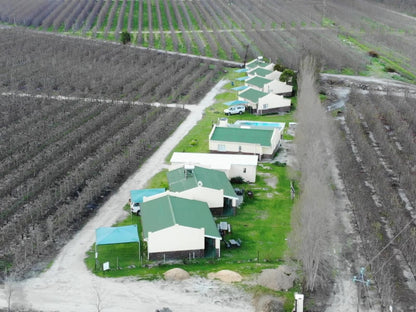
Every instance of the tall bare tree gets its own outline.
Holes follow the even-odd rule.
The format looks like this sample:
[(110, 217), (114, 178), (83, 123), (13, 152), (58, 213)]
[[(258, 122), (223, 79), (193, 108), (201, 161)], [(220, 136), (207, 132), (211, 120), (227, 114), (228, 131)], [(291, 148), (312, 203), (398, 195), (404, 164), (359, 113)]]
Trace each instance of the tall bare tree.
[(303, 269), (305, 286), (306, 290), (311, 291), (323, 285), (330, 270), (330, 257), (329, 252), (331, 244), (331, 236), (333, 232), (333, 193), (330, 187), (331, 179), (330, 165), (331, 159), (330, 129), (331, 123), (327, 117), (325, 111), (320, 102), (317, 85), (318, 69), (317, 61), (312, 56), (306, 56), (300, 64), (297, 119), (298, 123), (295, 139), (296, 156), (298, 161), (298, 169), (301, 173), (300, 178), (301, 194), (292, 211), (292, 231), (289, 237), (289, 245), (294, 256), (300, 263)]

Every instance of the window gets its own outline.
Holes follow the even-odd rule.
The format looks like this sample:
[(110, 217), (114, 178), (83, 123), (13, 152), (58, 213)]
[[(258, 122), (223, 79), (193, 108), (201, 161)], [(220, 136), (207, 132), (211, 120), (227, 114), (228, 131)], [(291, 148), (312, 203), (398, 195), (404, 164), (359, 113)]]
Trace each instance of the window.
[(226, 146), (223, 144), (218, 144), (218, 151), (226, 151)]
[(268, 104), (263, 104), (263, 109), (267, 109), (268, 108)]
[(242, 147), (240, 145), (239, 147), (239, 152), (243, 151), (242, 150)]
[(243, 173), (246, 173), (246, 168), (244, 168), (243, 171)]

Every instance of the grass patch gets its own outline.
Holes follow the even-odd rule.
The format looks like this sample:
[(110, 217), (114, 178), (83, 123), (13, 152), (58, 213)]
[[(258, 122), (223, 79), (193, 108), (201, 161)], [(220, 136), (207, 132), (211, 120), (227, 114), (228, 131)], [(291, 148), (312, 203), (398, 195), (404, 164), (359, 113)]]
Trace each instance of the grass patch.
[(334, 21), (327, 17), (323, 17), (321, 21), (321, 26), (326, 27), (331, 27), (336, 25)]
[(153, 32), (153, 48), (160, 49), (162, 49), (161, 42), (161, 37), (160, 32)]
[(165, 34), (165, 50), (171, 51), (175, 50), (173, 48), (173, 43), (171, 34)]
[[(114, 15), (114, 19), (113, 19), (111, 27), (111, 31), (115, 31), (117, 27), (118, 21), (119, 16), (121, 8), (123, 1), (119, 1), (118, 4), (116, 11)], [(123, 17), (123, 21), (126, 15), (126, 13)], [(123, 30), (123, 27), (122, 28)]]
[[(196, 30), (200, 30), (200, 28), (199, 24), (192, 11), (189, 7), (187, 3), (185, 3), (185, 7), (187, 11), (191, 21), (193, 29)], [(185, 19), (182, 20), (186, 20), (186, 17)]]
[(169, 184), (168, 186), (167, 171), (169, 170), (165, 169), (162, 169), (161, 171), (154, 176), (152, 178), (146, 185), (146, 188), (163, 188), (168, 189)]
[(151, 2), (151, 6), (152, 22), (152, 26), (153, 30), (158, 29), (159, 29), (158, 18), (156, 7), (156, 6), (152, 0)]
[(168, 1), (168, 10), (169, 10), (172, 22), (172, 26), (174, 30), (179, 30), (178, 22), (176, 17), (174, 9), (172, 5), (171, 1)]
[[(376, 58), (371, 56), (371, 61), (367, 68), (367, 71), (363, 74), (367, 75), (371, 75), (384, 78), (388, 77), (405, 81), (412, 83), (416, 80), (416, 75), (403, 67), (397, 62), (386, 56), (381, 54), (377, 50), (379, 56)], [(373, 47), (369, 47), (362, 43), (357, 39), (349, 35), (339, 35), (339, 38), (346, 43), (351, 44), (357, 47), (368, 54), (371, 51), (376, 51)]]
[(182, 33), (176, 33), (175, 35), (177, 36), (178, 42), (178, 51), (182, 53), (187, 53), (187, 47)]
[(165, 8), (163, 0), (159, 2), (161, 17), (161, 23), (164, 31), (165, 30), (169, 30), (169, 24), (166, 12), (167, 8)]
[(349, 68), (343, 68), (341, 71), (342, 74), (345, 75), (354, 75), (355, 73), (355, 71), (353, 69)]
[(132, 31), (138, 30), (138, 21), (139, 7), (139, 3), (138, 1), (134, 1), (133, 15), (132, 24)]
[(143, 1), (142, 4), (142, 30), (149, 30), (149, 23), (148, 14), (147, 1)]

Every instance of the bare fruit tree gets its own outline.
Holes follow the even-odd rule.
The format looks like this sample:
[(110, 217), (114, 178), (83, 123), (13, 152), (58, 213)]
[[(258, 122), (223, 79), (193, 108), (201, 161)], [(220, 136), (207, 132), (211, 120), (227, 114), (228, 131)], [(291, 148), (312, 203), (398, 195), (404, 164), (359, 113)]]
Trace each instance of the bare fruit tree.
[(24, 306), (25, 304), (25, 297), (20, 285), (16, 279), (16, 274), (12, 272), (8, 274), (6, 271), (4, 281), (4, 287), (7, 305), (7, 311), (9, 312), (15, 310), (22, 310), (20, 309), (26, 310)]
[(317, 86), (318, 68), (317, 60), (310, 56), (306, 56), (300, 64), (297, 119), (298, 123), (295, 140), (296, 155), (298, 162), (298, 169), (301, 173), (300, 182), (301, 193), (292, 211), (292, 231), (289, 237), (289, 245), (294, 257), (298, 260), (304, 270), (304, 285), (306, 290), (311, 291), (324, 285), (326, 279), (330, 271), (331, 264), (329, 251), (331, 246), (331, 237), (333, 233), (333, 192), (330, 187), (331, 179), (330, 165), (331, 159), (330, 129), (331, 123), (320, 102)]

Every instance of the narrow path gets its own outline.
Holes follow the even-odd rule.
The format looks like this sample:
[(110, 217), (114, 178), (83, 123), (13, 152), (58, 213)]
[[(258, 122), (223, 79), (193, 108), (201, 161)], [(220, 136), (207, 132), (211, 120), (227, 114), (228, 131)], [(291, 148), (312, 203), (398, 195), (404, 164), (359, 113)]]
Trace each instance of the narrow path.
[(16, 92), (2, 92), (0, 95), (3, 96), (31, 97), (33, 98), (48, 99), (52, 99), (60, 101), (65, 100), (72, 101), (95, 102), (110, 104), (123, 104), (144, 105), (148, 105), (157, 107), (162, 106), (170, 108), (182, 108), (190, 110), (194, 109), (198, 104), (180, 104), (176, 103), (170, 104), (159, 103), (157, 102), (149, 103), (138, 101), (115, 100), (111, 99), (97, 98), (82, 97), (72, 96), (54, 95), (40, 94), (35, 94)]
[[(249, 296), (236, 288), (218, 282), (195, 277), (183, 282), (149, 281), (137, 281), (138, 277), (124, 278), (99, 278), (88, 271), (84, 263), (85, 254), (95, 241), (95, 229), (102, 226), (110, 226), (117, 221), (127, 217), (128, 213), (121, 209), (128, 199), (130, 190), (144, 187), (148, 180), (161, 169), (166, 157), (175, 146), (202, 117), (204, 109), (215, 102), (215, 96), (227, 82), (222, 80), (210, 91), (198, 105), (188, 106), (191, 111), (188, 117), (177, 129), (141, 167), (134, 175), (130, 177), (108, 201), (100, 208), (98, 212), (73, 238), (60, 252), (50, 269), (36, 277), (29, 279), (17, 284), (16, 297), (18, 301), (37, 310), (46, 311), (81, 311), (85, 312), (98, 311), (97, 302), (102, 306), (104, 311), (121, 312), (153, 311), (167, 306), (174, 311), (195, 311), (196, 307), (202, 311), (213, 312), (220, 310), (224, 312), (253, 311)], [(0, 289), (0, 307), (7, 307), (6, 293)]]

